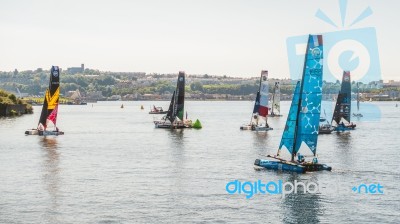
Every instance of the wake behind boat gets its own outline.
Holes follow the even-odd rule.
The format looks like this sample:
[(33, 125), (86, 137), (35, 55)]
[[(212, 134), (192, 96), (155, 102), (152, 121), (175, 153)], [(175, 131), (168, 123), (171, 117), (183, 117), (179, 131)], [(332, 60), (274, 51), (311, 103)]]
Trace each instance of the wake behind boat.
[(331, 124), (335, 129), (335, 131), (342, 132), (342, 131), (353, 130), (355, 129), (356, 125), (351, 122), (351, 91), (350, 76), (350, 72), (348, 71), (344, 71), (343, 74), (342, 80), (341, 89), (338, 95), (333, 116)]
[[(32, 129), (25, 131), (25, 135), (38, 135), (42, 136), (53, 135), (62, 135), (65, 133), (60, 131), (56, 125), (58, 110), (58, 105), (60, 90), (59, 84), (59, 80), (60, 72), (58, 66), (52, 66), (51, 71), (50, 78), (49, 87), (46, 91), (43, 105), (41, 114), (38, 125), (37, 129)], [(51, 125), (54, 130), (47, 130)]]
[(241, 130), (266, 131), (273, 130), (268, 124), (267, 120), (268, 112), (268, 83), (267, 79), (268, 75), (268, 71), (261, 71), (260, 84), (257, 94), (250, 122), (249, 124), (245, 124), (240, 127), (240, 131)]
[(187, 119), (187, 112), (186, 115), (186, 119), (184, 119), (184, 109), (185, 87), (185, 72), (179, 72), (176, 89), (173, 94), (167, 113), (161, 120), (154, 121), (155, 127), (158, 128), (180, 129), (185, 128), (192, 128), (192, 121)]
[[(306, 53), (305, 64), (301, 81), (298, 80), (294, 93), (291, 105), (282, 137), (277, 155), (269, 155), (269, 159), (256, 159), (254, 163), (255, 169), (265, 168), (275, 170), (281, 170), (299, 173), (303, 173), (313, 171), (331, 170), (331, 167), (319, 163), (316, 154), (320, 116), (321, 103), (322, 97), (323, 59), (323, 50), (322, 35), (310, 35), (308, 41)], [(313, 154), (311, 161), (306, 161), (304, 156), (298, 153), (303, 142), (306, 144)], [(287, 148), (291, 155), (291, 161), (280, 157), (280, 153), (283, 146)], [(297, 160), (294, 159), (297, 155)]]

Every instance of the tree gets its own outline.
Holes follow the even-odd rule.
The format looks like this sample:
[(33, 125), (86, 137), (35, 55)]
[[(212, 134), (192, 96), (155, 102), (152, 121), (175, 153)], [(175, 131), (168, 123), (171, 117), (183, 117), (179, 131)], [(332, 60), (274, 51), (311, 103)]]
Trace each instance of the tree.
[(194, 83), (190, 84), (190, 89), (193, 91), (198, 91), (203, 92), (204, 88), (203, 90), (203, 84), (200, 82), (192, 82)]
[(14, 94), (10, 94), (8, 97), (13, 103), (17, 103), (17, 99), (15, 95)]

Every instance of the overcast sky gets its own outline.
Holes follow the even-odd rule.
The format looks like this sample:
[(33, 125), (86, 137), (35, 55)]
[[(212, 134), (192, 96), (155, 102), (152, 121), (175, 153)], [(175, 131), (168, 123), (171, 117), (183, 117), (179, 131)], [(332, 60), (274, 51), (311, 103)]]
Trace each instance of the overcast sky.
[[(227, 75), (247, 77), (259, 75), (261, 69), (268, 69), (271, 77), (282, 78), (289, 77), (289, 66), (286, 39), (294, 36), (372, 27), (376, 29), (381, 68), (383, 79), (399, 79), (399, 44), (400, 36), (398, 26), (400, 19), (400, 2), (392, 0), (349, 0), (344, 28), (342, 26), (338, 0), (158, 0), (38, 0), (34, 1), (8, 0), (0, 0), (0, 71), (36, 69), (40, 67), (47, 69), (52, 65), (58, 65), (63, 68), (78, 66), (84, 62), (86, 67), (107, 71), (142, 71), (148, 73), (176, 73), (181, 70), (191, 74)], [(373, 14), (351, 27), (347, 26), (368, 7), (372, 8)], [(315, 15), (319, 8), (339, 26), (333, 26), (319, 19)]]

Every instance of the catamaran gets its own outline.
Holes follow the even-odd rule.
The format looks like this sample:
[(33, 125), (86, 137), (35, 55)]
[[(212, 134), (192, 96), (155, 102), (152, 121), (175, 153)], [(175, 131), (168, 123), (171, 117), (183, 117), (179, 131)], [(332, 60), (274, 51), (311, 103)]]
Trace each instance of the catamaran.
[(151, 107), (150, 110), (149, 114), (165, 114), (169, 111), (164, 111), (162, 107), (156, 107), (154, 104), (152, 109)]
[(270, 113), (269, 117), (278, 117), (283, 116), (280, 113), (280, 84), (279, 82), (275, 82), (274, 87), (273, 93), (272, 100), (271, 115)]
[(357, 101), (357, 113), (353, 113), (354, 118), (355, 117), (358, 117), (359, 118), (364, 116), (359, 112), (360, 108), (360, 97), (359, 88), (359, 84), (357, 81), (356, 85), (357, 89), (357, 99), (356, 97)]
[[(59, 81), (60, 71), (58, 66), (52, 66), (51, 70), (49, 86), (45, 93), (43, 106), (42, 109), (41, 114), (37, 128), (25, 131), (25, 135), (38, 135), (42, 136), (53, 135), (63, 135), (65, 132), (60, 131), (56, 125), (58, 110), (59, 95), (60, 93)], [(52, 125), (53, 130), (47, 129)]]
[(265, 131), (273, 130), (274, 129), (269, 126), (267, 119), (268, 113), (268, 93), (269, 95), (268, 86), (268, 81), (267, 79), (268, 75), (268, 71), (261, 71), (260, 83), (255, 102), (251, 119), (249, 124), (245, 124), (240, 127), (241, 130)]
[(181, 128), (192, 128), (192, 121), (187, 119), (187, 112), (186, 115), (186, 119), (184, 119), (184, 109), (185, 87), (185, 72), (179, 72), (176, 89), (173, 93), (169, 108), (166, 115), (160, 120), (154, 121), (155, 127), (158, 128), (183, 129)]
[[(271, 159), (256, 159), (254, 164), (256, 169), (265, 168), (275, 170), (281, 170), (302, 173), (309, 171), (331, 170), (331, 167), (319, 163), (316, 154), (318, 135), (322, 94), (323, 62), (323, 48), (322, 35), (310, 35), (309, 37), (306, 51), (305, 62), (303, 69), (302, 80), (297, 82), (289, 112), (277, 155), (268, 155)], [(313, 154), (311, 161), (306, 161), (304, 156), (298, 153), (303, 142), (306, 144)], [(284, 145), (292, 156), (290, 161), (280, 157), (281, 149)], [(295, 160), (296, 155), (297, 159)]]
[(335, 131), (344, 131), (351, 130), (355, 129), (356, 125), (351, 122), (351, 93), (350, 72), (348, 71), (344, 71), (342, 79), (341, 89), (338, 95), (332, 120), (331, 124), (335, 129)]
[(324, 109), (324, 117), (320, 117), (319, 134), (331, 134), (334, 130), (336, 128), (332, 127), (332, 126), (326, 118), (327, 117)]

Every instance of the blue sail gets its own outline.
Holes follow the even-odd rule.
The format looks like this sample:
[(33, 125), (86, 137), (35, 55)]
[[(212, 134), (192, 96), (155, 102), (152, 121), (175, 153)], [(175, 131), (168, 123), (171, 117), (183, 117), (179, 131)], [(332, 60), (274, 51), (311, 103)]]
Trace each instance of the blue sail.
[(321, 108), (322, 92), (323, 70), (323, 48), (322, 35), (310, 35), (309, 38), (307, 47), (300, 92), (300, 106), (297, 119), (297, 127), (295, 145), (295, 154), (299, 151), (302, 141), (310, 148), (315, 156), (316, 152)]
[(279, 148), (280, 150), (284, 145), (287, 149), (291, 154), (293, 152), (296, 124), (298, 109), (300, 93), (300, 81), (298, 81), (296, 86), (295, 89), (291, 105), (287, 119), (284, 131), (281, 140)]
[(258, 113), (260, 105), (260, 91), (258, 91), (257, 94), (254, 106), (253, 113), (253, 114)]

